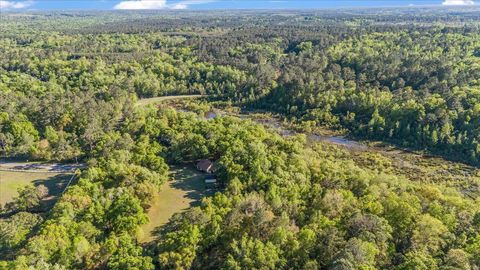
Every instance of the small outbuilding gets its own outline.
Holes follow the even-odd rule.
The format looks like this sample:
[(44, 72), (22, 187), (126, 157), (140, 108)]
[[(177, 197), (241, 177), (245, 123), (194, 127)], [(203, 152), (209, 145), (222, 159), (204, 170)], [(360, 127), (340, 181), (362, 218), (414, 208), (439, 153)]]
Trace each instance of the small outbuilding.
[(211, 161), (207, 159), (201, 159), (203, 160), (199, 160), (196, 165), (197, 170), (208, 173), (213, 173), (215, 170), (214, 162)]

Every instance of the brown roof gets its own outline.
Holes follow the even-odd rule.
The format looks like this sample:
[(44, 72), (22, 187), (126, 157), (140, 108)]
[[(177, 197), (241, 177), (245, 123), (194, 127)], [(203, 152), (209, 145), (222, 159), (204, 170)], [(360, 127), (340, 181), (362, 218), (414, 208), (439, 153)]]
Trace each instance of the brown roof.
[(196, 165), (196, 167), (198, 170), (210, 173), (213, 171), (214, 163), (211, 161), (207, 159), (203, 159), (199, 161), (198, 161)]

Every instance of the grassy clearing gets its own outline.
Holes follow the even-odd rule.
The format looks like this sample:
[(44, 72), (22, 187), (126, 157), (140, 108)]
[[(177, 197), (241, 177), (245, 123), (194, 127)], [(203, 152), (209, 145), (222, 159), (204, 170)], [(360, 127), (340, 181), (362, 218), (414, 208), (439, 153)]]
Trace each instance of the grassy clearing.
[(29, 184), (38, 185), (43, 184), (49, 188), (49, 195), (46, 199), (51, 199), (62, 192), (72, 175), (67, 173), (56, 173), (44, 172), (40, 173), (36, 172), (22, 172), (4, 171), (0, 171), (0, 204), (4, 205), (6, 203), (12, 201), (12, 199), (18, 195), (17, 190), (21, 187), (25, 186)]
[(141, 99), (137, 101), (136, 106), (144, 106), (161, 102), (169, 100), (180, 99), (189, 99), (194, 98), (205, 97), (204, 95), (200, 95), (196, 94), (198, 95), (182, 95), (170, 96), (166, 96), (150, 98)]
[(163, 185), (161, 190), (157, 195), (154, 200), (151, 207), (148, 211), (150, 222), (142, 226), (139, 241), (144, 243), (151, 241), (156, 237), (154, 235), (157, 228), (167, 223), (170, 218), (175, 214), (183, 211), (193, 206), (199, 205), (202, 198), (207, 195), (204, 186), (204, 178), (205, 174), (201, 173), (191, 166), (171, 166), (170, 180)]

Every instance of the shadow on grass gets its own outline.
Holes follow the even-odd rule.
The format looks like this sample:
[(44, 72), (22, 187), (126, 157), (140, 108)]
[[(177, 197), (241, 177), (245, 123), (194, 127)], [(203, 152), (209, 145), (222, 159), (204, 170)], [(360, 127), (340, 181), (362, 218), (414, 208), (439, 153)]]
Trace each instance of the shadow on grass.
[(185, 192), (184, 197), (192, 200), (190, 207), (196, 206), (200, 205), (201, 200), (206, 194), (204, 183), (204, 179), (207, 174), (198, 171), (192, 166), (181, 165), (183, 166), (172, 166), (171, 178), (175, 180), (170, 182), (170, 187), (181, 190)]
[(72, 177), (72, 174), (57, 174), (59, 175), (52, 176), (45, 179), (42, 179), (36, 180), (32, 182), (34, 186), (44, 185), (45, 186), (49, 189), (49, 193), (48, 196), (52, 196), (57, 195), (63, 191), (70, 178)]
[[(39, 206), (32, 208), (28, 209), (27, 212), (36, 213), (43, 213), (49, 211), (54, 205), (58, 199), (60, 194), (63, 192), (72, 176), (75, 176), (72, 174), (56, 174), (58, 175), (49, 176), (44, 178), (31, 181), (30, 184), (36, 187), (43, 185), (48, 188), (48, 193), (40, 202)], [(20, 211), (17, 209), (12, 209), (11, 211), (7, 211), (0, 214), (0, 218), (5, 218), (15, 214)], [(13, 203), (12, 201), (8, 203)], [(18, 195), (14, 197), (18, 197)]]
[(188, 201), (188, 203), (185, 208), (172, 214), (165, 223), (154, 227), (150, 232), (145, 232), (151, 236), (148, 240), (143, 243), (146, 247), (150, 243), (154, 242), (168, 231), (172, 231), (172, 228), (177, 227), (180, 221), (180, 216), (187, 211), (189, 216), (192, 215), (192, 207), (201, 206), (201, 201), (204, 197), (213, 196), (214, 191), (205, 189), (204, 179), (208, 174), (197, 171), (193, 165), (177, 165), (175, 166), (171, 166), (170, 170), (170, 179), (172, 179), (168, 184), (170, 188), (182, 191), (182, 197)]
[(71, 174), (60, 174), (51, 177), (45, 178), (47, 179), (36, 180), (32, 182), (34, 186), (45, 185), (48, 189), (48, 195), (43, 199), (41, 203), (41, 207), (44, 211), (48, 211), (55, 203), (58, 199), (60, 194), (64, 191), (68, 182), (73, 175)]

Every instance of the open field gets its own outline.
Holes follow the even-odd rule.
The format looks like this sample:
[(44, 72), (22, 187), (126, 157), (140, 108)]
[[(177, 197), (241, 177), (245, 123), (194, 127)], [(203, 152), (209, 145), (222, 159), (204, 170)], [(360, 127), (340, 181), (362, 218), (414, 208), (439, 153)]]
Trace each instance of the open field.
[(151, 207), (148, 212), (150, 222), (142, 227), (142, 234), (139, 238), (140, 242), (149, 242), (155, 238), (153, 235), (157, 228), (165, 224), (174, 214), (185, 210), (190, 207), (199, 205), (201, 198), (208, 194), (205, 191), (203, 179), (205, 175), (194, 168), (190, 166), (173, 166), (171, 169), (171, 175), (170, 180), (163, 185), (161, 191), (157, 194)]
[(136, 106), (144, 106), (157, 103), (168, 100), (181, 99), (196, 98), (205, 97), (205, 95), (201, 95), (197, 94), (195, 95), (180, 95), (166, 96), (150, 98), (141, 99), (137, 101)]
[(72, 175), (67, 173), (59, 173), (45, 172), (41, 173), (37, 172), (29, 172), (7, 171), (0, 171), (0, 204), (4, 205), (5, 203), (9, 202), (18, 195), (17, 190), (21, 187), (28, 185), (28, 184), (39, 185), (43, 184), (49, 188), (49, 195), (45, 200), (50, 200), (62, 192)]

